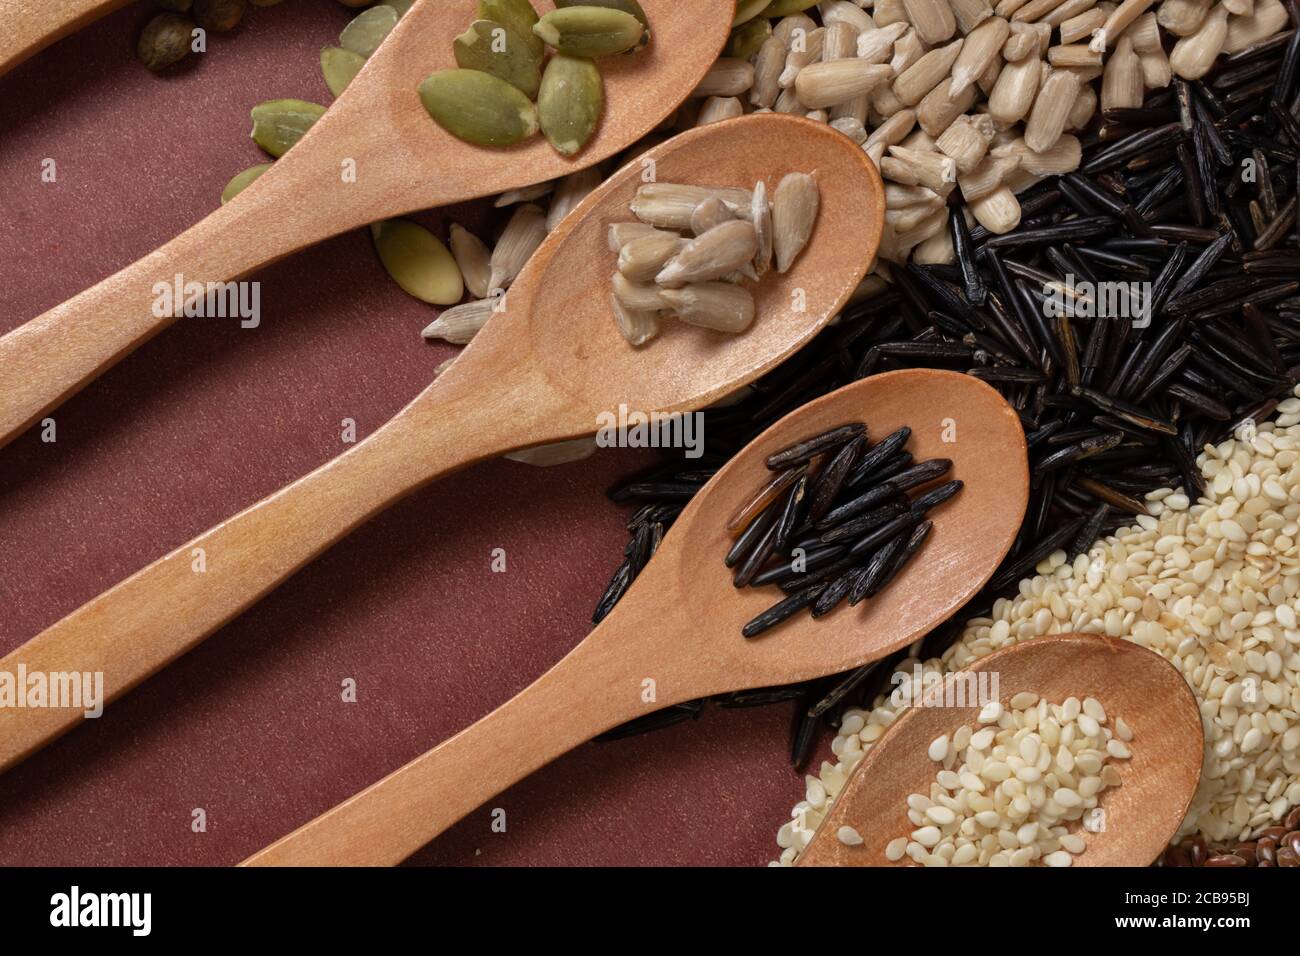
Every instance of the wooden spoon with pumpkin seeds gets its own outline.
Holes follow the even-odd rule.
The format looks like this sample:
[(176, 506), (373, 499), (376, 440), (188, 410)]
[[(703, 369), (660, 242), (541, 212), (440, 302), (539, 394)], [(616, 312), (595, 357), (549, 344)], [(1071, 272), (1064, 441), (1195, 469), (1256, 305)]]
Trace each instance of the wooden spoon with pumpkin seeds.
[[(288, 153), (229, 202), (159, 250), (0, 338), (0, 447), (175, 320), (182, 304), (160, 307), (156, 283), (173, 283), (175, 275), (202, 285), (238, 280), (289, 254), (351, 229), (426, 208), (456, 203), (560, 177), (616, 154), (641, 138), (686, 99), (716, 59), (728, 37), (734, 13), (734, 0), (695, 0), (687, 17), (673, 0), (641, 0), (655, 31), (653, 42), (631, 55), (602, 60), (605, 103), (603, 121), (581, 153), (563, 157), (540, 135), (505, 150), (471, 145), (442, 129), (422, 106), (419, 87), (432, 72), (456, 67), (452, 42), (476, 19), (478, 0), (416, 0), (339, 98)], [(788, 167), (803, 168), (794, 158)]]
[(0, 23), (4, 23), (4, 30), (0, 34), (0, 75), (3, 75), (36, 53), (60, 39), (128, 4), (132, 0), (63, 0), (53, 3), (48, 0), (0, 0)]
[[(851, 140), (825, 124), (776, 113), (749, 116), (693, 129), (651, 150), (613, 175), (550, 234), (514, 282), (499, 309), (451, 366), (395, 418), (346, 454), (170, 553), (66, 617), (0, 661), (0, 672), (102, 671), (106, 700), (120, 695), (201, 641), (372, 515), (438, 477), (511, 450), (589, 435), (622, 406), (649, 414), (699, 410), (762, 375), (812, 339), (844, 305), (875, 257), (884, 221), (883, 187), (871, 159)], [(631, 221), (629, 206), (650, 167), (665, 181), (748, 188), (798, 167), (817, 178), (822, 204), (807, 249), (786, 274), (770, 273), (754, 288), (757, 319), (744, 336), (732, 336), (675, 322), (640, 349), (627, 344), (613, 319), (608, 282), (616, 260), (607, 243), (610, 223)], [(10, 765), (83, 719), (80, 710), (0, 708), (0, 768)], [(206, 556), (205, 573), (192, 571), (196, 548)]]

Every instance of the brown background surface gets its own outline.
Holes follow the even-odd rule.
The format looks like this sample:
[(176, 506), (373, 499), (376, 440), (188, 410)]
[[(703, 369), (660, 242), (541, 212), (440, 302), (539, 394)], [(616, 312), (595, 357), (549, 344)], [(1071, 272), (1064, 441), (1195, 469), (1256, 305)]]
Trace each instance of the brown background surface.
[[(0, 779), (0, 864), (231, 864), (342, 800), (489, 711), (535, 678), (588, 632), (590, 612), (622, 550), (624, 512), (602, 499), (607, 485), (642, 462), (632, 451), (605, 451), (586, 462), (546, 471), (499, 461), (432, 486), (361, 529), (192, 653), (89, 722)], [(187, 319), (141, 349), (57, 411), (57, 444), (28, 433), (0, 452), (0, 654), (4, 654), (149, 561), (343, 451), (339, 423), (353, 417), (363, 437), (410, 400), (455, 349), (418, 338), (433, 313), (388, 281), (362, 231), (288, 259), (262, 274), (262, 325), (246, 331), (230, 320)], [(252, 9), (237, 33), (210, 37), (209, 51), (161, 79), (133, 59), (135, 36), (152, 11), (137, 3), (43, 52), (0, 81), (0, 331), (4, 333), (149, 252), (210, 212), (231, 175), (264, 158), (247, 137), (251, 105), (282, 96), (329, 102), (316, 59), (352, 14), (332, 0), (290, 0), (272, 9)], [(709, 709), (699, 721), (628, 741), (582, 747), (491, 802), (507, 811), (507, 833), (492, 833), (485, 807), (413, 858), (419, 864), (756, 865), (775, 855), (774, 833), (804, 789), (786, 761), (789, 706), (744, 711)], [(356, 678), (360, 702), (341, 703), (340, 681)], [(506, 549), (508, 573), (490, 573), (490, 552)], [(208, 833), (190, 832), (191, 810), (206, 809)], [(45, 157), (57, 161), (57, 183), (39, 179)]]

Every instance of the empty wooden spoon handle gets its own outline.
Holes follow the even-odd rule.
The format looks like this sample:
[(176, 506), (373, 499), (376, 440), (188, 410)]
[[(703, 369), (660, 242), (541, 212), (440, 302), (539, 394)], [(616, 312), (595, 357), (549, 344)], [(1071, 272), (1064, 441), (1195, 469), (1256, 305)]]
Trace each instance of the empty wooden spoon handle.
[[(330, 202), (317, 206), (294, 197), (304, 184), (324, 175), (336, 176), (332, 164), (325, 174), (314, 154), (299, 162), (289, 154), (248, 189), (163, 247), (73, 298), (0, 337), (0, 447), (125, 356), (177, 320), (176, 284), (193, 283), (232, 282), (294, 251), (367, 221), (361, 207), (366, 197), (364, 183), (355, 190), (355, 198), (345, 190), (334, 190)], [(243, 322), (237, 315), (195, 317), (191, 322)], [(275, 210), (293, 207), (300, 206), (290, 218)], [(228, 295), (219, 297), (230, 313)], [(248, 334), (257, 334), (249, 319)]]
[(132, 0), (60, 0), (56, 4), (45, 0), (0, 0), (0, 20), (4, 25), (4, 31), (0, 33), (0, 76), (41, 50), (86, 25), (126, 5)]
[[(86, 604), (0, 660), (1, 673), (103, 673), (105, 699), (112, 700), (169, 663), (252, 604), (341, 537), (393, 501), (438, 476), (520, 444), (510, 435), (541, 428), (529, 415), (528, 403), (546, 404), (535, 395), (503, 389), (506, 399), (497, 404), (462, 394), (448, 401), (437, 383), (398, 416), (351, 451), (178, 548)], [(82, 720), (82, 708), (0, 708), (0, 770), (9, 766)], [(502, 406), (517, 413), (502, 414)]]
[(646, 631), (648, 621), (629, 628), (624, 617), (609, 619), (542, 677), (506, 703), (460, 733), (244, 861), (243, 866), (389, 866), (397, 864), (479, 806), (555, 758), (615, 725), (647, 711), (637, 691), (646, 674), (664, 675), (663, 653), (649, 650), (654, 641)]

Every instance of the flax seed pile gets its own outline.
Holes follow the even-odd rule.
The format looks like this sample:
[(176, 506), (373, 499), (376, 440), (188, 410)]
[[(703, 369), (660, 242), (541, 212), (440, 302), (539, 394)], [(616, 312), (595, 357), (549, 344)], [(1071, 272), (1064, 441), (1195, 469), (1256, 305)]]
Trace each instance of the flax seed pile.
[[(1207, 449), (1196, 459), (1208, 487), (1195, 503), (1180, 490), (1162, 489), (1146, 495), (1152, 515), (1101, 540), (1070, 564), (1059, 551), (1038, 565), (1036, 576), (1020, 581), (1016, 597), (997, 601), (990, 616), (969, 620), (961, 638), (938, 659), (901, 661), (896, 673), (907, 675), (900, 688), (904, 701), (920, 695), (922, 688), (911, 669), (941, 673), (960, 669), (1000, 648), (1045, 634), (1079, 631), (1124, 637), (1163, 655), (1182, 671), (1200, 702), (1206, 743), (1203, 778), (1177, 837), (1197, 835), (1212, 843), (1242, 840), (1289, 819), (1289, 808), (1300, 803), (1300, 548), (1300, 397), (1283, 400), (1273, 421), (1240, 427), (1233, 438)], [(870, 710), (847, 710), (832, 745), (835, 763), (824, 762), (817, 777), (808, 776), (806, 796), (777, 835), (781, 866), (793, 863), (856, 765), (900, 713), (881, 695)]]

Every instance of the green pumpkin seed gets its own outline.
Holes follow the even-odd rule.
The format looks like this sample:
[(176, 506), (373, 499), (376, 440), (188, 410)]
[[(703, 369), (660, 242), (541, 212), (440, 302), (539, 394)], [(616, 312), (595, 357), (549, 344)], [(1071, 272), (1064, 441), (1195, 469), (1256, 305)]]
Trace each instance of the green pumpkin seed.
[(365, 57), (371, 56), (395, 26), (398, 19), (397, 11), (390, 6), (380, 5), (366, 10), (348, 23), (340, 35), (339, 45), (344, 49)]
[(387, 272), (405, 292), (422, 301), (436, 305), (451, 305), (460, 301), (464, 293), (463, 277), (448, 248), (428, 230), (416, 223), (405, 219), (390, 219), (372, 226), (372, 232), (379, 257)]
[(764, 18), (757, 18), (733, 29), (724, 52), (725, 56), (743, 60), (747, 60), (755, 54), (772, 33), (771, 21)]
[(532, 31), (539, 18), (529, 0), (479, 0), (478, 9), (478, 18), (506, 24), (514, 29), (527, 39), (534, 56), (540, 59), (546, 51), (542, 40), (534, 35)]
[(733, 20), (733, 27), (746, 23), (763, 12), (770, 4), (772, 0), (737, 0), (735, 16)]
[(774, 0), (760, 12), (767, 18), (776, 18), (801, 12), (815, 5), (818, 0)]
[(339, 96), (366, 63), (366, 58), (352, 51), (336, 47), (326, 47), (322, 49), (320, 60), (323, 75), (327, 86), (335, 97)]
[(536, 98), (541, 80), (541, 58), (535, 56), (524, 38), (513, 28), (505, 24), (489, 20), (476, 20), (466, 32), (455, 39), (453, 46), (456, 62), (462, 68), (482, 71), (496, 76), (516, 87), (531, 99)]
[(221, 194), (221, 204), (224, 205), (250, 185), (264, 173), (272, 167), (270, 163), (253, 166), (239, 173), (231, 179)]
[(621, 10), (589, 6), (577, 6), (553, 11), (543, 16), (533, 28), (533, 32), (547, 44), (565, 55), (580, 57), (595, 57), (624, 53), (640, 44), (645, 29), (635, 16)]
[(498, 77), (477, 70), (451, 69), (432, 74), (421, 83), (419, 93), (424, 106), (437, 123), (454, 135), (478, 146), (510, 146), (530, 137), (538, 131), (537, 109), (523, 92)]
[[(555, 0), (555, 7), (559, 9), (581, 6), (590, 6), (615, 9), (628, 13), (636, 17), (647, 29), (649, 25), (646, 15), (637, 0)], [(766, 4), (767, 0), (761, 0), (760, 8)], [(750, 0), (751, 3), (757, 0)]]
[(563, 155), (572, 156), (581, 150), (592, 136), (599, 122), (603, 106), (603, 88), (601, 74), (591, 60), (558, 53), (551, 58), (544, 73), (538, 100), (538, 115), (542, 131), (554, 148)]
[(304, 135), (325, 112), (326, 108), (317, 104), (295, 99), (279, 99), (259, 104), (251, 110), (253, 125), (251, 137), (266, 152), (276, 158), (281, 157)]

